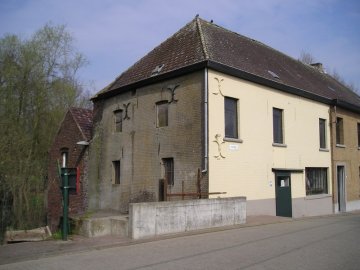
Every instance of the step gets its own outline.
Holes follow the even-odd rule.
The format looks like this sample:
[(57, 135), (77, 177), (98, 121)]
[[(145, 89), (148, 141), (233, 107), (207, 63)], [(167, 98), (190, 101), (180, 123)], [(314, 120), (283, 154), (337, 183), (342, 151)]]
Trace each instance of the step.
[(94, 237), (112, 235), (128, 237), (128, 216), (122, 215), (117, 215), (115, 216), (108, 216), (96, 217), (96, 216), (84, 218), (80, 218), (77, 223), (79, 228), (78, 229), (80, 235), (91, 238)]

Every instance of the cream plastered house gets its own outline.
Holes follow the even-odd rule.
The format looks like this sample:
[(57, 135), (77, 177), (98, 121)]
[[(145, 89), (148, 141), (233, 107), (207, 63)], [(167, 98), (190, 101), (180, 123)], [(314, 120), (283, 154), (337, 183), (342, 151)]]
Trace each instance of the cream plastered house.
[[(327, 105), (246, 81), (232, 76), (209, 70), (208, 74), (209, 82), (208, 86), (209, 100), (209, 191), (222, 190), (227, 192), (226, 196), (234, 197), (246, 193), (248, 214), (262, 214), (291, 216), (295, 217), (313, 215), (332, 213), (331, 161), (330, 146), (329, 109)], [(306, 173), (311, 170), (325, 171), (325, 182), (322, 183), (324, 190), (315, 195), (306, 192)], [(228, 99), (235, 101), (237, 110), (235, 135), (225, 129), (226, 103)], [(274, 134), (274, 111), (280, 113), (280, 141), (276, 141)], [(325, 121), (325, 147), (320, 148), (319, 127), (319, 120)]]
[[(197, 17), (151, 51), (118, 77), (94, 97), (94, 138), (90, 145), (89, 176), (89, 208), (111, 209), (126, 212), (130, 202), (167, 200), (195, 198), (247, 196), (247, 215), (263, 214), (295, 217), (328, 214), (334, 211), (331, 135), (333, 124), (329, 114), (335, 103), (344, 111), (355, 112), (360, 110), (360, 97), (322, 71), (320, 64), (307, 65), (261, 43), (201, 19)], [(359, 155), (352, 162), (359, 167)]]

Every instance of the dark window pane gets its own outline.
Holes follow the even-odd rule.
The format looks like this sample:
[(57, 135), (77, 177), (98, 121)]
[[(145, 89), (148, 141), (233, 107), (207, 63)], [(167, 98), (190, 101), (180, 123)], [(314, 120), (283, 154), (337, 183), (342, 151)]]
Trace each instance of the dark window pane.
[(230, 138), (238, 138), (238, 122), (237, 103), (237, 99), (236, 99), (225, 97), (225, 137)]
[(360, 149), (360, 123), (358, 123), (357, 126), (358, 140), (358, 146)]
[(161, 102), (157, 103), (156, 108), (157, 106), (157, 127), (161, 127), (168, 126), (168, 103), (166, 100), (165, 102)]
[(122, 132), (122, 110), (116, 110), (118, 111), (114, 111), (115, 128), (115, 132)]
[(165, 180), (167, 180), (169, 186), (170, 185), (174, 185), (174, 163), (173, 158), (165, 158), (167, 159), (163, 159), (163, 161), (165, 172)]
[(273, 108), (273, 135), (274, 143), (278, 143), (282, 144), (284, 143), (283, 138), (283, 110), (275, 108)]
[(338, 144), (343, 145), (344, 143), (343, 123), (343, 119), (339, 117), (337, 117), (336, 120), (336, 144)]
[(328, 194), (327, 168), (306, 168), (306, 195), (324, 194)]
[(324, 119), (319, 119), (319, 128), (320, 144), (320, 148), (325, 149), (326, 147), (326, 120)]
[(120, 184), (120, 162), (119, 160), (117, 161), (113, 161), (114, 179), (113, 182), (115, 184)]

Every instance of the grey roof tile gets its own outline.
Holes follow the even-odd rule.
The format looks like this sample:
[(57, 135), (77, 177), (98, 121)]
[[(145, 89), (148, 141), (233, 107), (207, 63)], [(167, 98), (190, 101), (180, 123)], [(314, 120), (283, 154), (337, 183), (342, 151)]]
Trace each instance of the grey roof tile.
[[(196, 17), (193, 20), (146, 55), (124, 72), (111, 84), (98, 93), (96, 97), (100, 97), (105, 93), (117, 91), (123, 87), (151, 78), (153, 69), (160, 65), (164, 65), (160, 72), (154, 76), (168, 73), (182, 68), (189, 67), (197, 63), (210, 61), (272, 81), (301, 90), (326, 99), (340, 99), (356, 106), (360, 106), (360, 97), (335, 79), (311, 66), (294, 59), (262, 43), (231, 31), (217, 25)], [(271, 72), (275, 73), (279, 78), (274, 77)]]
[(79, 127), (87, 140), (91, 139), (92, 130), (92, 126), (93, 120), (92, 122), (93, 115), (93, 111), (88, 109), (74, 107), (70, 107), (70, 111), (74, 119), (79, 126)]

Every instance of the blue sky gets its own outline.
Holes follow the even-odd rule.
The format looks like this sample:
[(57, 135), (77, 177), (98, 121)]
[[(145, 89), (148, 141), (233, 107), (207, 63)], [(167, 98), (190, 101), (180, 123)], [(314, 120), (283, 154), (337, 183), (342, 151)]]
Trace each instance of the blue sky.
[(0, 0), (0, 36), (9, 33), (17, 34), (25, 38), (29, 36), (48, 22), (52, 22), (54, 25), (65, 24), (76, 40), (75, 46), (87, 57), (89, 64), (80, 71), (79, 75), (86, 88), (93, 92), (99, 91), (140, 58), (199, 14), (202, 19), (212, 20), (219, 25), (262, 42), (297, 59), (303, 51), (311, 53), (318, 62), (322, 62), (329, 74), (335, 70), (349, 83), (351, 83), (360, 90), (360, 0), (352, 0), (223, 0), (219, 1), (207, 0), (183, 0), (179, 1), (161, 0), (92, 0)]

